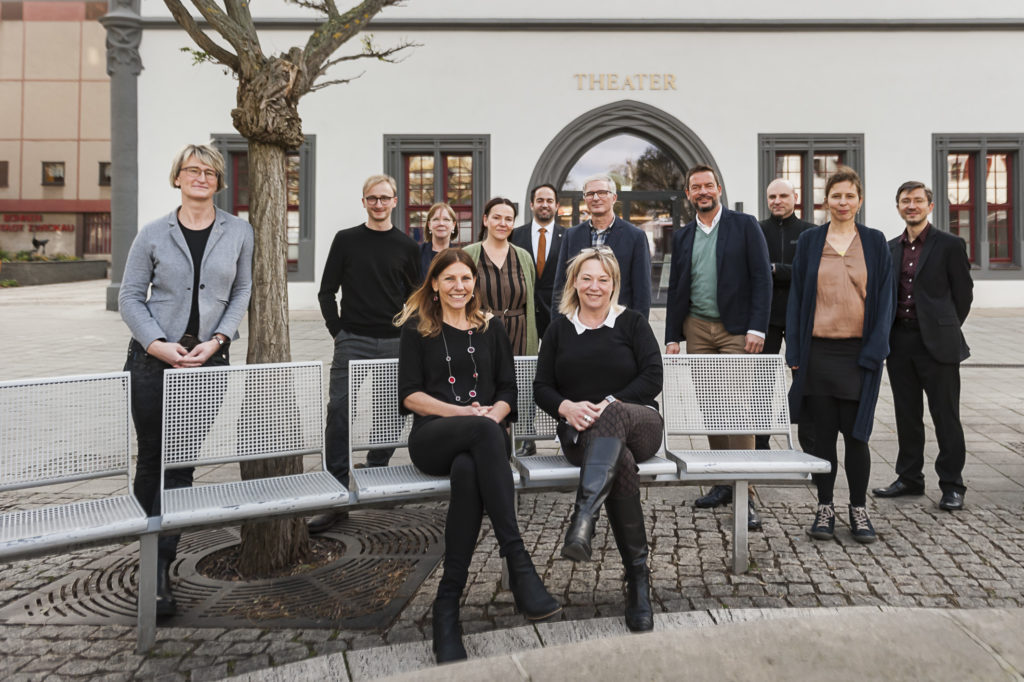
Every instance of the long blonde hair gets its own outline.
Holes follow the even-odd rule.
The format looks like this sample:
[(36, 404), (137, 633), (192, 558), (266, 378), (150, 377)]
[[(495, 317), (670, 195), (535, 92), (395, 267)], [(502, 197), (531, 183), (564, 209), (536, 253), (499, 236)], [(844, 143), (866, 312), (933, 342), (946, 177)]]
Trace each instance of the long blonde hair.
[(583, 265), (587, 260), (597, 259), (607, 274), (613, 279), (613, 290), (611, 294), (611, 302), (614, 306), (618, 301), (621, 285), (621, 275), (619, 265), (613, 251), (609, 246), (585, 247), (569, 262), (566, 275), (566, 281), (559, 307), (558, 312), (570, 318), (580, 305), (579, 296), (575, 286), (576, 280)]
[[(402, 310), (393, 320), (394, 325), (400, 327), (414, 317), (418, 319), (417, 330), (423, 337), (436, 337), (440, 332), (443, 319), (443, 308), (433, 289), (433, 284), (445, 269), (458, 262), (468, 266), (475, 281), (477, 277), (477, 268), (473, 259), (460, 248), (452, 247), (443, 250), (436, 255), (431, 263), (424, 281), (410, 296), (404, 305)], [(466, 303), (466, 316), (473, 328), (482, 331), (487, 329), (489, 320), (481, 309), (479, 299), (474, 295)]]

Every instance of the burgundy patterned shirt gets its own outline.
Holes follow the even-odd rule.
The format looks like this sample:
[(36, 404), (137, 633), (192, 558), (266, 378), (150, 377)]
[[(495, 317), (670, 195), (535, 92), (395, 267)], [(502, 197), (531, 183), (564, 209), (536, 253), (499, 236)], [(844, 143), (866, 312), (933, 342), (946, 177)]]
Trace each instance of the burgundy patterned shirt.
[(912, 242), (909, 238), (906, 229), (899, 239), (902, 246), (902, 260), (898, 283), (898, 293), (896, 317), (899, 319), (916, 320), (916, 308), (913, 293), (913, 284), (920, 255), (925, 241), (931, 229), (930, 222)]

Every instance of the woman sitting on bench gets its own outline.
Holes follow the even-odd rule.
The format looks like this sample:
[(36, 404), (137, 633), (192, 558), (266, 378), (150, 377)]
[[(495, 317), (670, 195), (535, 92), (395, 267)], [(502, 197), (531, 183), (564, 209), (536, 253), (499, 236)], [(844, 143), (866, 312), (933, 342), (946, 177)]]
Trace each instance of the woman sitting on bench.
[(640, 499), (637, 463), (655, 456), (662, 441), (663, 423), (654, 398), (662, 391), (663, 371), (659, 344), (643, 315), (611, 302), (619, 300), (620, 268), (610, 247), (585, 248), (569, 265), (558, 318), (552, 321), (544, 336), (539, 355), (534, 388), (535, 403), (558, 421), (557, 433), (566, 458), (582, 469), (573, 514), (561, 554), (574, 561), (591, 560), (591, 541), (600, 508), (603, 503), (625, 568), (627, 588), (625, 619), (630, 631), (645, 631), (653, 629), (646, 531)]
[(410, 457), (415, 467), (432, 476), (450, 476), (451, 490), (445, 530), (443, 573), (433, 607), (433, 649), (438, 663), (466, 659), (459, 621), (459, 601), (467, 581), (470, 562), (485, 510), (493, 527), (501, 555), (507, 560), (510, 586), (518, 609), (530, 620), (543, 620), (561, 611), (560, 605), (545, 589), (524, 546), (517, 523), (512, 472), (508, 460), (511, 449), (506, 425), (516, 419), (517, 392), (512, 351), (507, 333), (499, 320), (486, 318), (474, 293), (476, 269), (473, 259), (459, 248), (449, 248), (435, 256), (424, 282), (411, 296), (395, 323), (401, 326), (398, 389), (400, 411), (415, 414), (409, 441)]

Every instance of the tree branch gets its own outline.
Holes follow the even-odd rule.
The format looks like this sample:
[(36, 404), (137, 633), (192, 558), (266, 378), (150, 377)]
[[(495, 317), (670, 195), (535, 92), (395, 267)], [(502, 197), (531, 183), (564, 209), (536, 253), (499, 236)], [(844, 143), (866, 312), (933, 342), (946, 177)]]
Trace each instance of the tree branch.
[(407, 42), (403, 42), (398, 45), (382, 50), (375, 48), (372, 43), (372, 37), (367, 36), (363, 41), (364, 52), (356, 54), (348, 55), (332, 59), (324, 63), (317, 77), (321, 76), (331, 67), (341, 62), (352, 61), (360, 59), (372, 58), (389, 63), (397, 63), (403, 61), (403, 59), (392, 59), (393, 55), (407, 48), (421, 46), (417, 43)]
[[(343, 14), (329, 13), (326, 21), (313, 32), (306, 44), (304, 55), (307, 74), (320, 73), (323, 65), (334, 51), (364, 28), (370, 19), (386, 7), (399, 4), (400, 0), (365, 0)], [(325, 0), (325, 3), (334, 4), (334, 0)]]
[(176, 22), (180, 25), (199, 47), (220, 63), (230, 68), (237, 73), (240, 67), (240, 61), (238, 57), (215, 42), (201, 30), (187, 9), (181, 4), (180, 0), (163, 0), (168, 8)]
[(308, 92), (313, 92), (327, 87), (332, 85), (348, 83), (363, 76), (366, 72), (364, 71), (352, 77), (344, 79), (337, 79), (315, 84), (308, 89)]

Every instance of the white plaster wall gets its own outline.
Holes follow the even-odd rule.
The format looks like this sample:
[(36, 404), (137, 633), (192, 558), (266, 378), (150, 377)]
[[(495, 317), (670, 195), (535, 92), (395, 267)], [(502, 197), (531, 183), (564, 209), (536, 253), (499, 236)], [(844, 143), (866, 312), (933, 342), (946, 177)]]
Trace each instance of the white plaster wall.
[[(601, 33), (427, 32), (405, 35), (386, 32), (376, 36), (383, 43), (405, 37), (421, 44), (399, 65), (369, 63), (343, 66), (333, 76), (343, 77), (367, 70), (362, 79), (307, 96), (300, 107), (306, 133), (317, 134), (316, 265), (318, 280), (334, 231), (365, 219), (359, 201), (362, 179), (382, 168), (384, 134), (491, 134), (491, 192), (522, 202), (537, 158), (554, 136), (574, 118), (600, 105), (629, 98), (659, 107), (689, 126), (711, 151), (722, 170), (730, 202), (742, 201), (749, 213), (758, 207), (757, 133), (864, 133), (865, 141), (866, 223), (893, 236), (902, 228), (891, 197), (899, 183), (912, 177), (931, 183), (931, 133), (1020, 132), (1022, 126), (1024, 43), (1015, 32), (943, 33)], [(236, 83), (214, 65), (193, 66), (179, 48), (189, 44), (183, 32), (152, 29), (142, 42), (144, 70), (139, 82), (140, 122), (140, 213), (143, 223), (171, 209), (177, 197), (166, 181), (170, 158), (184, 143), (234, 131), (230, 121)], [(675, 73), (679, 90), (622, 92), (578, 90), (574, 73)], [(1021, 305), (1024, 280), (1017, 282), (978, 282), (978, 306)], [(292, 308), (316, 308), (316, 283), (290, 286)], [(266, 39), (280, 49), (306, 41), (302, 32), (278, 32)], [(978, 2), (978, 11), (1006, 9), (1010, 3)], [(655, 16), (674, 3), (646, 2)], [(959, 3), (928, 3), (951, 13)], [(460, 2), (431, 2), (439, 12)], [(481, 13), (493, 3), (473, 2)], [(718, 3), (731, 7), (753, 3)]]

